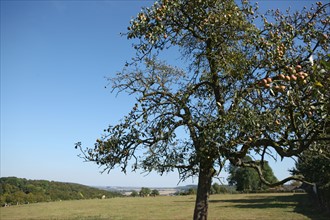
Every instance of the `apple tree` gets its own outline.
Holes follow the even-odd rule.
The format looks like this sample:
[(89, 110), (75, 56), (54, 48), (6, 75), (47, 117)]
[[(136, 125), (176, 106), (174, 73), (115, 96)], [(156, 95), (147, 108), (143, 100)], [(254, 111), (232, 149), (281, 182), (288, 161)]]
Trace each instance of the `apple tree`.
[[(318, 197), (318, 201), (321, 207), (322, 208), (330, 212), (330, 151), (329, 142), (325, 141), (321, 141), (314, 144), (301, 154), (299, 156), (296, 165), (295, 169), (291, 170), (293, 174), (299, 174), (304, 176), (304, 178), (315, 185), (314, 189), (316, 189), (316, 196)], [(322, 80), (322, 88), (327, 97), (327, 101), (330, 100), (330, 89), (329, 91), (330, 84), (330, 80)], [(330, 56), (327, 61), (325, 60), (321, 61), (320, 64), (322, 70), (330, 72)], [(325, 129), (325, 133), (330, 134), (330, 126), (328, 125)], [(328, 107), (329, 109), (330, 102), (328, 101)]]
[[(282, 184), (290, 180), (302, 179), (300, 176), (292, 176), (272, 184), (263, 177), (262, 166), (266, 156), (292, 157), (300, 154), (318, 141), (329, 141), (329, 133), (325, 133), (325, 127), (329, 126), (329, 97), (323, 83), (330, 78), (328, 72), (321, 71), (318, 62), (326, 57), (329, 47), (329, 17), (326, 12), (329, 8), (329, 4), (318, 3), (299, 12), (272, 10), (262, 13), (258, 11), (258, 5), (243, 1), (239, 3), (232, 0), (161, 0), (142, 10), (130, 23), (128, 30), (124, 35), (133, 40), (133, 47), (136, 51), (136, 55), (116, 77), (109, 79), (115, 92), (125, 92), (136, 97), (136, 103), (132, 103), (132, 109), (124, 118), (115, 125), (109, 126), (102, 137), (97, 140), (94, 147), (84, 148), (79, 142), (75, 145), (82, 151), (81, 158), (97, 163), (107, 172), (119, 166), (123, 172), (140, 169), (147, 172), (156, 171), (161, 174), (178, 169), (181, 180), (198, 175), (198, 186), (194, 214), (194, 219), (207, 219), (209, 194), (213, 177), (220, 174), (226, 161), (236, 166), (251, 167), (257, 170), (261, 181), (270, 185)], [(171, 48), (179, 50), (185, 69), (172, 66), (157, 58), (163, 51)], [(261, 156), (255, 161), (243, 161), (244, 156), (255, 154)]]

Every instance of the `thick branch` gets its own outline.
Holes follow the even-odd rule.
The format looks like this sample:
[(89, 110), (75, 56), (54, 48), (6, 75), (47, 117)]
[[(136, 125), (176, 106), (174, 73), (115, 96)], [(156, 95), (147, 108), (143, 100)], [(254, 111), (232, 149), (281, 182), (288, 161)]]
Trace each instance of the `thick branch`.
[(260, 166), (254, 161), (246, 163), (244, 163), (241, 159), (237, 165), (237, 166), (244, 167), (249, 167), (255, 169), (258, 173), (260, 179), (262, 183), (266, 184), (267, 186), (274, 187), (282, 185), (290, 181), (294, 180), (306, 183), (306, 184), (313, 185), (314, 183), (309, 182), (305, 180), (304, 181), (304, 177), (299, 175), (294, 175), (286, 178), (280, 181), (274, 182), (276, 183), (271, 183), (265, 179), (264, 175), (263, 174), (261, 166)]

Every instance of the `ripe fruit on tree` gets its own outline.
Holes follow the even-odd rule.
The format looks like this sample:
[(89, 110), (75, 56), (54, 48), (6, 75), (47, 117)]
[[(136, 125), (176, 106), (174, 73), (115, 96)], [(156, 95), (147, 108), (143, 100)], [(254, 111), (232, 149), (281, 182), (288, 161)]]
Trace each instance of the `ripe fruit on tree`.
[(267, 83), (271, 83), (272, 82), (272, 78), (269, 77), (266, 79)]
[(297, 81), (297, 77), (296, 76), (292, 74), (290, 78), (295, 81), (296, 79)]
[(279, 79), (285, 80), (283, 79), (287, 78), (282, 74), (280, 74), (278, 75)]

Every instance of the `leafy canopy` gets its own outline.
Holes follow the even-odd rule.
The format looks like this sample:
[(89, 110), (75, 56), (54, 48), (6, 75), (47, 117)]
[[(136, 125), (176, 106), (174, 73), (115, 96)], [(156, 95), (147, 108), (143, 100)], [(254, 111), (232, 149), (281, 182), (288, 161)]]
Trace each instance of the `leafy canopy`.
[[(250, 168), (236, 167), (230, 164), (229, 169), (229, 174), (230, 174), (228, 178), (229, 185), (233, 185), (236, 186), (236, 190), (239, 191), (250, 192), (248, 191), (262, 190), (267, 188), (260, 180), (258, 173), (254, 169)], [(274, 183), (278, 181), (273, 172), (267, 161), (264, 161), (262, 167), (262, 173), (265, 179), (270, 183)], [(242, 161), (247, 162), (252, 161), (252, 157), (246, 156)]]
[[(271, 10), (261, 15), (257, 5), (251, 5), (247, 0), (237, 4), (233, 1), (207, 0), (200, 1), (176, 0), (162, 0), (143, 10), (132, 20), (125, 36), (135, 40), (133, 45), (137, 54), (116, 77), (110, 79), (115, 92), (125, 92), (136, 97), (136, 102), (129, 113), (117, 124), (106, 129), (104, 136), (97, 140), (94, 148), (82, 149), (81, 144), (77, 143), (85, 160), (95, 162), (109, 171), (119, 165), (123, 171), (141, 169), (148, 172), (155, 170), (162, 174), (178, 168), (182, 179), (195, 175), (206, 167), (220, 172), (228, 159), (233, 165), (256, 168), (262, 181), (271, 184), (262, 176), (261, 165), (266, 154), (273, 156), (275, 151), (282, 158), (298, 155), (320, 140), (329, 141), (329, 134), (324, 129), (329, 126), (329, 90), (324, 85), (330, 81), (329, 73), (324, 71), (318, 61), (327, 59), (329, 40), (329, 17), (326, 12), (330, 5), (318, 3), (310, 8), (298, 12)], [(156, 58), (161, 51), (172, 47), (178, 49), (190, 68), (186, 70), (171, 66)], [(242, 159), (252, 152), (260, 155), (260, 160), (247, 162)], [(298, 179), (296, 176), (283, 180)]]

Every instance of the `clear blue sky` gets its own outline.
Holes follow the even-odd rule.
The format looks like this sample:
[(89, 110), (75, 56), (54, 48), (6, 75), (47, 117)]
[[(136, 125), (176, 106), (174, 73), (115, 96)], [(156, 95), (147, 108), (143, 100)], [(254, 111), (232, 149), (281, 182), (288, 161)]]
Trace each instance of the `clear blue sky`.
[[(173, 173), (161, 177), (156, 174), (151, 174), (146, 177), (138, 172), (125, 175), (116, 170), (108, 174), (100, 174), (97, 165), (90, 163), (85, 163), (77, 157), (78, 151), (74, 149), (74, 143), (80, 141), (86, 146), (92, 146), (97, 138), (101, 135), (104, 128), (116, 122), (129, 111), (132, 106), (134, 98), (124, 94), (116, 96), (103, 87), (108, 84), (105, 78), (111, 76), (122, 69), (124, 63), (134, 55), (131, 42), (120, 36), (119, 32), (125, 32), (131, 18), (139, 12), (142, 6), (150, 6), (152, 1), (133, 0), (129, 1), (1, 1), (1, 177), (14, 176), (30, 179), (44, 179), (58, 181), (75, 182), (90, 185), (135, 186), (175, 186), (178, 182), (178, 173)], [(291, 6), (299, 8), (315, 1), (300, 1), (260, 1), (260, 5), (264, 8), (273, 8)], [(288, 159), (281, 163), (271, 164), (277, 177), (282, 179), (288, 174), (287, 170), (295, 165), (292, 160)], [(196, 179), (187, 181), (181, 185), (198, 183)], [(227, 177), (225, 173), (220, 177)]]

